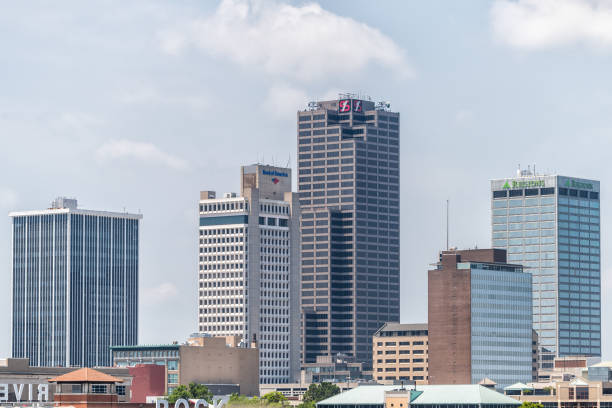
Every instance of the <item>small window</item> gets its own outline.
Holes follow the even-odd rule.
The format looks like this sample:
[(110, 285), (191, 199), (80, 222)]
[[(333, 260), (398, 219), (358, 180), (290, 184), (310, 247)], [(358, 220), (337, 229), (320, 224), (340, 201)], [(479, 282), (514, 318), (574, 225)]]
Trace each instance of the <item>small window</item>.
[(265, 217), (259, 217), (259, 225), (265, 225)]
[(553, 189), (555, 188), (541, 188), (540, 190), (540, 194), (543, 195), (553, 195), (555, 190)]
[(559, 188), (558, 191), (559, 191), (559, 195), (562, 195), (567, 196), (568, 194), (568, 189), (566, 188)]
[(577, 190), (571, 189), (569, 191), (569, 195), (575, 197), (577, 197), (577, 192), (578, 194)]
[(522, 196), (523, 194), (523, 190), (510, 190), (509, 192), (509, 196), (511, 197)]
[(126, 386), (122, 385), (117, 385), (116, 387), (117, 395), (121, 396), (125, 396), (126, 394)]
[(268, 218), (268, 220), (267, 225), (270, 226), (276, 226), (276, 218), (273, 218), (272, 217)]
[(97, 394), (103, 394), (107, 393), (107, 385), (103, 384), (92, 384), (92, 388), (91, 389), (92, 393)]
[(507, 191), (505, 190), (501, 190), (499, 191), (493, 191), (493, 198), (502, 198), (507, 197)]
[(599, 192), (590, 192), (590, 198), (593, 199), (599, 199)]
[(532, 189), (525, 189), (525, 196), (534, 196), (538, 195), (539, 190), (536, 188)]
[(579, 191), (579, 196), (582, 198), (588, 198), (588, 191)]

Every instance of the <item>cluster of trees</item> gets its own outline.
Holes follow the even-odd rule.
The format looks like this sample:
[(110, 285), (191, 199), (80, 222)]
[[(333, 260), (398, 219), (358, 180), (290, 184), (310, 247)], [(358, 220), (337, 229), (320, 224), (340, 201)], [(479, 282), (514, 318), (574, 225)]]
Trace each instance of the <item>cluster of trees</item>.
[(179, 399), (201, 399), (205, 400), (209, 403), (213, 403), (213, 395), (208, 388), (204, 385), (198, 384), (191, 382), (188, 386), (182, 385), (177, 387), (168, 395), (167, 399), (169, 404), (173, 404)]
[[(266, 394), (261, 397), (255, 397), (251, 398), (232, 393), (227, 405), (236, 407), (253, 405), (270, 407), (285, 406), (287, 399), (282, 393), (277, 391)], [(173, 404), (179, 399), (202, 399), (213, 404), (213, 395), (205, 385), (197, 384), (192, 382), (188, 386), (182, 385), (175, 388), (167, 397), (169, 404)], [(340, 393), (339, 387), (330, 383), (324, 382), (320, 384), (311, 384), (308, 389), (304, 394), (303, 401), (297, 408), (314, 408), (316, 403), (339, 393)], [(542, 408), (540, 407), (522, 407), (525, 408)]]

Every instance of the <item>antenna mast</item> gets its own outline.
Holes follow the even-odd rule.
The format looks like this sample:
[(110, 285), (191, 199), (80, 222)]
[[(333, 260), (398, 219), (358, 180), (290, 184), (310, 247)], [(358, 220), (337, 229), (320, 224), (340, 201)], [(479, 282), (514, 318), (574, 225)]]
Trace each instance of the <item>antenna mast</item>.
[(447, 199), (446, 202), (446, 249), (448, 252), (449, 248), (449, 199)]

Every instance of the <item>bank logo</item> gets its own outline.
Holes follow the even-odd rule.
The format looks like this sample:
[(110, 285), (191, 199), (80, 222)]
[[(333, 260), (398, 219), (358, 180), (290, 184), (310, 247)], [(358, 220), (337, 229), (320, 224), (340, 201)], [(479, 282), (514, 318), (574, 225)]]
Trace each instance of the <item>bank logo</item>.
[(594, 188), (592, 183), (579, 182), (579, 181), (567, 179), (564, 184), (565, 187), (571, 188), (584, 189), (593, 190)]
[(349, 99), (339, 100), (339, 112), (342, 113), (350, 112), (351, 110), (351, 100)]
[(272, 177), (272, 182), (275, 184), (277, 184), (281, 181), (277, 178), (275, 176), (273, 179)]
[(356, 112), (361, 113), (363, 109), (362, 105), (362, 101), (360, 100), (354, 100), (353, 103), (353, 111)]
[(510, 181), (506, 181), (502, 188), (505, 189), (515, 189), (530, 188), (545, 187), (545, 180), (541, 179), (532, 180), (516, 181), (517, 180)]

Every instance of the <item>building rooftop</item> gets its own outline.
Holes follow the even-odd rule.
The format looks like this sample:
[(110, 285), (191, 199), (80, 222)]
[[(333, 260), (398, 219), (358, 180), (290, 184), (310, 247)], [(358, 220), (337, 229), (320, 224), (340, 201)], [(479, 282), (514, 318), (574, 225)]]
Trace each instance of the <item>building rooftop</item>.
[(90, 215), (125, 218), (136, 219), (142, 219), (142, 214), (137, 214), (125, 212), (100, 211), (83, 209), (78, 207), (78, 202), (76, 198), (58, 197), (52, 201), (47, 209), (37, 210), (14, 211), (9, 213), (10, 217), (53, 214), (64, 213), (72, 213)]
[(118, 383), (123, 382), (123, 380), (98, 371), (90, 368), (82, 368), (66, 374), (50, 379), (49, 382), (62, 383)]
[[(410, 402), (410, 405), (473, 405), (490, 404), (516, 406), (521, 404), (519, 401), (477, 384), (470, 384), (466, 385), (422, 385), (416, 386), (416, 390), (422, 392)], [(319, 402), (316, 406), (345, 405), (377, 405), (384, 404), (385, 392), (399, 390), (397, 385), (388, 386), (376, 385), (363, 385), (343, 393)], [(405, 389), (415, 390), (415, 386), (410, 386)]]
[(409, 324), (393, 322), (387, 322), (379, 329), (375, 332), (375, 336), (381, 332), (412, 331), (428, 331), (428, 324), (424, 323), (418, 324)]
[(136, 345), (114, 346), (110, 346), (110, 350), (141, 350), (145, 349), (156, 350), (175, 350), (179, 349), (180, 344), (171, 344), (149, 345)]

